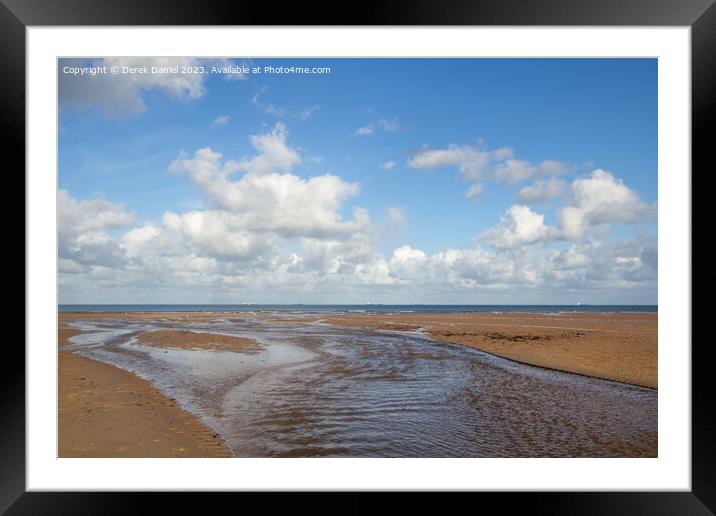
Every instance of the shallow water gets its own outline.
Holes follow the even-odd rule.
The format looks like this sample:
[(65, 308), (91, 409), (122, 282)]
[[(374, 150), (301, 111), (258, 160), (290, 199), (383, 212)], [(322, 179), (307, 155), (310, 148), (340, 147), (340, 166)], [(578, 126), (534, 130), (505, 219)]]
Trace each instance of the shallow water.
[[(418, 333), (390, 332), (281, 321), (279, 316), (217, 320), (207, 323), (180, 323), (170, 320), (97, 320), (75, 323), (76, 327), (94, 332), (70, 338), (80, 353), (128, 369), (151, 381), (221, 435), (235, 456), (262, 457), (276, 456), (291, 457), (330, 456), (353, 457), (628, 457), (657, 455), (657, 391), (514, 363), (470, 348), (438, 343)], [(264, 348), (256, 354), (201, 350), (168, 350), (138, 345), (135, 335), (143, 330), (172, 327), (255, 338)]]

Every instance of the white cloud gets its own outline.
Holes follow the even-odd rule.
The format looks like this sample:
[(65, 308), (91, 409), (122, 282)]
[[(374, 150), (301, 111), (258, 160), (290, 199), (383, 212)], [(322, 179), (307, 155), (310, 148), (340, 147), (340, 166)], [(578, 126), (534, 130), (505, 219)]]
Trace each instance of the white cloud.
[(320, 109), (320, 105), (317, 104), (306, 106), (301, 110), (294, 112), (285, 107), (277, 106), (273, 104), (262, 100), (261, 96), (268, 91), (268, 87), (262, 87), (252, 98), (252, 104), (265, 114), (278, 118), (283, 118), (288, 117), (297, 118), (301, 120), (306, 120), (312, 117), (314, 113)]
[(227, 115), (221, 115), (214, 119), (210, 125), (214, 128), (218, 128), (227, 125), (231, 118)]
[(533, 212), (528, 206), (512, 205), (501, 219), (500, 224), (484, 233), (482, 237), (495, 247), (501, 249), (508, 249), (531, 244), (547, 240), (555, 235), (555, 230), (544, 224), (544, 215)]
[(397, 164), (395, 161), (391, 160), (381, 164), (381, 168), (382, 168), (386, 170), (391, 170), (395, 168)]
[[(411, 245), (399, 245), (385, 256), (377, 251), (375, 243), (366, 232), (351, 233), (344, 238), (302, 237), (298, 239), (299, 250), (288, 251), (283, 244), (288, 241), (276, 234), (247, 231), (232, 226), (231, 213), (211, 211), (167, 215), (160, 226), (146, 225), (126, 233), (120, 244), (129, 258), (115, 265), (79, 269), (78, 262), (61, 260), (61, 283), (65, 292), (89, 292), (102, 286), (102, 292), (120, 292), (134, 288), (142, 295), (158, 296), (160, 292), (173, 292), (173, 302), (197, 301), (207, 291), (215, 301), (228, 302), (247, 299), (280, 302), (304, 302), (308, 299), (339, 302), (368, 300), (406, 302), (523, 302), (534, 297), (541, 302), (616, 302), (616, 298), (603, 297), (610, 291), (627, 300), (632, 295), (654, 295), (657, 267), (656, 240), (612, 242), (589, 240), (573, 243), (561, 251), (537, 244), (515, 247), (447, 249), (431, 254)], [(531, 241), (542, 232), (539, 220), (525, 225), (520, 221), (510, 237), (518, 241)]]
[(57, 206), (58, 228), (61, 233), (69, 235), (77, 235), (93, 231), (101, 231), (111, 228), (119, 228), (127, 226), (134, 222), (134, 215), (125, 212), (121, 204), (112, 203), (103, 199), (96, 199), (80, 201), (71, 198), (67, 190), (61, 189), (57, 195)]
[[(182, 57), (147, 58), (143, 57), (110, 57), (91, 61), (80, 59), (63, 59), (61, 63), (58, 84), (59, 103), (61, 107), (77, 109), (98, 107), (106, 114), (113, 116), (121, 116), (134, 115), (146, 110), (142, 95), (148, 91), (157, 90), (172, 98), (184, 101), (198, 99), (205, 94), (205, 74), (180, 72), (183, 67), (212, 66), (228, 66), (232, 61), (224, 59), (202, 59)], [(85, 67), (90, 65), (97, 66), (106, 66), (108, 71), (115, 66), (121, 71), (126, 68), (140, 68), (145, 67), (151, 72), (153, 66), (163, 73), (130, 73), (86, 75), (62, 73), (64, 66)]]
[(427, 255), (421, 250), (415, 249), (408, 245), (404, 245), (394, 250), (387, 264), (390, 275), (397, 281), (411, 281), (415, 278), (421, 278), (424, 282), (427, 262)]
[(399, 131), (401, 127), (399, 119), (395, 116), (394, 118), (388, 119), (383, 118), (379, 119), (377, 123), (384, 131), (389, 132), (394, 132)]
[(62, 258), (58, 258), (58, 273), (63, 274), (68, 274), (81, 273), (86, 272), (86, 267), (72, 259)]
[(502, 163), (496, 164), (494, 170), (494, 177), (497, 182), (511, 184), (515, 184), (523, 181), (530, 180), (552, 175), (559, 175), (567, 172), (568, 168), (565, 164), (552, 160), (545, 160), (536, 165), (533, 165), (524, 160), (512, 159), (508, 159)]
[[(333, 275), (333, 279), (339, 276), (345, 279), (359, 269), (366, 272), (370, 265), (383, 258), (374, 250), (374, 244), (367, 233), (355, 233), (343, 240), (330, 239), (302, 238), (300, 242), (303, 256), (297, 258), (295, 271), (310, 277), (317, 274), (324, 275)], [(325, 278), (321, 280), (331, 283), (331, 278)], [(357, 278), (352, 278), (351, 283), (355, 282)], [(316, 277), (310, 281), (315, 284)], [(359, 281), (365, 281), (365, 277)]]
[(377, 241), (386, 243), (395, 241), (398, 236), (402, 232), (406, 225), (406, 218), (403, 207), (393, 207), (385, 208), (384, 214), (384, 218), (380, 224), (373, 224), (371, 231), (371, 235)]
[(391, 260), (397, 263), (405, 263), (411, 261), (416, 261), (421, 262), (426, 259), (426, 254), (420, 250), (414, 249), (408, 245), (404, 245), (394, 250)]
[(584, 245), (580, 244), (571, 244), (568, 248), (558, 253), (552, 260), (555, 270), (561, 271), (578, 269), (587, 267), (590, 262), (590, 258)]
[(195, 182), (206, 189), (212, 197), (219, 198), (227, 194), (221, 190), (229, 184), (228, 176), (234, 172), (243, 171), (252, 174), (268, 174), (276, 171), (285, 172), (302, 162), (301, 157), (296, 150), (288, 146), (286, 126), (279, 121), (270, 133), (250, 136), (250, 143), (257, 152), (255, 156), (238, 161), (228, 161), (222, 165), (222, 155), (207, 147), (197, 150), (192, 158), (179, 157), (170, 164), (170, 171), (186, 173)]
[(377, 127), (386, 132), (395, 132), (400, 130), (401, 126), (398, 118), (396, 117), (390, 119), (382, 118), (375, 122), (359, 128), (354, 132), (354, 136), (370, 136), (374, 134)]
[(523, 160), (515, 158), (512, 149), (505, 147), (489, 151), (479, 144), (474, 146), (450, 144), (447, 148), (433, 150), (425, 148), (418, 152), (408, 163), (410, 167), (418, 169), (431, 169), (452, 166), (456, 167), (467, 181), (471, 182), (494, 181), (499, 183), (514, 184), (528, 180), (534, 180), (544, 177), (563, 174), (570, 170), (567, 165), (558, 161), (546, 160), (535, 165)]
[(57, 196), (58, 251), (63, 269), (76, 271), (92, 265), (100, 265), (113, 266), (119, 264), (124, 258), (123, 252), (117, 242), (107, 234), (106, 230), (126, 227), (134, 223), (134, 216), (124, 210), (122, 206), (102, 199), (78, 201), (72, 198), (66, 190), (59, 190)]
[(373, 134), (374, 132), (374, 126), (371, 124), (366, 126), (358, 128), (354, 133), (354, 136), (368, 136)]
[(571, 186), (567, 205), (557, 213), (564, 237), (571, 239), (581, 237), (588, 227), (616, 223), (632, 223), (646, 220), (655, 213), (655, 206), (650, 206), (644, 203), (635, 192), (631, 190), (609, 172), (599, 169), (594, 171), (587, 177), (576, 179)]
[(314, 113), (318, 111), (321, 107), (317, 104), (312, 105), (304, 107), (303, 109), (295, 114), (295, 116), (302, 120), (305, 120), (312, 117)]
[(276, 239), (270, 232), (254, 231), (254, 228), (248, 227), (245, 220), (240, 216), (229, 212), (217, 210), (205, 210), (188, 212), (180, 215), (170, 212), (165, 214), (162, 221), (165, 227), (175, 238), (184, 242), (193, 253), (213, 257), (251, 259), (271, 249)]
[[(520, 203), (509, 208), (496, 226), (478, 236), (473, 248), (430, 250), (403, 241), (404, 209), (396, 206), (386, 207), (380, 222), (374, 223), (366, 210), (349, 204), (360, 192), (359, 186), (331, 174), (300, 178), (293, 169), (304, 161), (298, 150), (290, 145), (285, 125), (279, 123), (269, 131), (250, 138), (255, 154), (238, 160), (228, 160), (210, 148), (198, 149), (193, 155), (178, 157), (169, 168), (185, 175), (202, 190), (207, 208), (165, 213), (161, 219), (133, 227), (134, 217), (118, 204), (101, 199), (76, 201), (63, 189), (58, 194), (58, 220), (60, 235), (59, 279), (64, 302), (80, 299), (93, 302), (234, 302), (245, 300), (272, 302), (466, 302), (470, 303), (523, 302), (613, 302), (630, 299), (655, 299), (658, 258), (655, 238), (614, 242), (600, 241), (584, 230), (591, 225), (638, 221), (650, 208), (610, 173), (599, 171), (574, 181), (566, 194), (567, 204), (557, 212), (558, 226), (547, 225), (545, 216)], [(577, 223), (564, 222), (577, 209)], [(120, 238), (113, 235), (121, 228), (129, 228)], [(448, 159), (434, 154), (432, 161)]]
[[(251, 136), (251, 144), (258, 152), (257, 156), (237, 162), (229, 161), (222, 164), (222, 155), (207, 148), (198, 150), (192, 158), (179, 158), (170, 165), (171, 171), (185, 173), (200, 186), (213, 206), (232, 213), (231, 219), (225, 219), (234, 227), (246, 230), (278, 232), (286, 236), (343, 234), (360, 230), (369, 224), (369, 217), (366, 211), (360, 208), (353, 208), (353, 220), (343, 221), (340, 211), (344, 201), (360, 193), (357, 183), (347, 183), (337, 176), (327, 174), (304, 179), (289, 172), (292, 167), (301, 161), (299, 153), (286, 144), (287, 133), (284, 124), (278, 123), (271, 133)], [(246, 172), (240, 179), (232, 180), (229, 176), (238, 171)]]
[[(577, 240), (584, 237), (587, 228), (595, 226), (604, 230), (612, 223), (634, 223), (648, 220), (655, 212), (655, 206), (646, 205), (636, 194), (610, 173), (602, 170), (595, 170), (588, 176), (574, 180), (569, 187), (566, 204), (557, 211), (558, 226), (547, 226), (544, 222), (544, 215), (534, 212), (526, 205), (513, 205), (503, 217), (499, 225), (480, 236), (496, 247), (505, 249), (558, 239)], [(535, 202), (554, 198), (555, 195), (562, 195), (567, 186), (563, 181), (552, 179), (537, 183), (520, 191), (518, 197), (522, 200)]]
[(571, 244), (568, 248), (554, 255), (546, 271), (546, 276), (550, 279), (575, 288), (602, 290), (607, 289), (632, 289), (640, 286), (655, 289), (658, 271), (657, 243), (655, 238), (648, 238), (641, 241), (624, 241), (606, 242), (590, 239)]
[(126, 250), (127, 255), (131, 258), (141, 257), (143, 249), (154, 239), (161, 235), (161, 229), (155, 225), (151, 224), (146, 224), (140, 227), (132, 229), (123, 235), (121, 240), (123, 245)]
[(299, 154), (296, 150), (289, 147), (287, 143), (287, 132), (286, 127), (283, 123), (278, 122), (270, 133), (258, 135), (251, 135), (250, 142), (252, 146), (258, 153), (255, 157), (240, 162), (236, 165), (236, 169), (252, 173), (265, 173), (271, 171), (287, 171), (302, 162)]
[(261, 96), (269, 89), (264, 87), (252, 97), (252, 104), (262, 111), (265, 114), (277, 117), (282, 117), (288, 114), (288, 110), (286, 108), (280, 107), (275, 106), (275, 105), (261, 100)]
[(531, 185), (523, 188), (517, 194), (518, 200), (523, 204), (533, 204), (546, 202), (560, 197), (564, 192), (567, 186), (566, 182), (562, 180), (554, 178), (537, 181)]
[(404, 210), (402, 208), (394, 207), (389, 207), (386, 211), (387, 216), (390, 223), (395, 224), (404, 224), (405, 220)]
[(480, 183), (475, 183), (470, 186), (466, 192), (466, 197), (470, 199), (474, 199), (480, 197), (484, 192), (484, 186)]

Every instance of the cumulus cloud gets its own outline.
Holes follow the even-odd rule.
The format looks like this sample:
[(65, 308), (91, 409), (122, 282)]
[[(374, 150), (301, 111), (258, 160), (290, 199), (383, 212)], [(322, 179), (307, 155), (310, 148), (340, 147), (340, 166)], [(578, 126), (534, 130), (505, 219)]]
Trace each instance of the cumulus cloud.
[(567, 182), (556, 178), (549, 178), (549, 179), (537, 181), (531, 185), (523, 188), (518, 192), (517, 197), (522, 204), (533, 204), (547, 202), (555, 199), (561, 196), (567, 188)]
[(567, 271), (586, 268), (590, 262), (590, 257), (588, 253), (590, 249), (580, 243), (570, 245), (568, 248), (560, 252), (553, 257), (552, 262), (556, 271)]
[(115, 266), (122, 262), (124, 255), (118, 243), (107, 234), (107, 230), (126, 227), (134, 223), (134, 215), (125, 211), (121, 205), (101, 199), (78, 201), (72, 198), (66, 190), (59, 190), (57, 197), (58, 253), (62, 269), (73, 272), (78, 272), (90, 266)]
[[(302, 238), (300, 242), (302, 252), (302, 256), (297, 256), (295, 271), (309, 278), (317, 274), (333, 276), (333, 279), (341, 277), (345, 280), (353, 274), (360, 270), (365, 274), (360, 278), (352, 278), (351, 282), (366, 282), (366, 273), (383, 258), (375, 251), (373, 239), (366, 233), (353, 233), (349, 238), (340, 240), (330, 239)], [(330, 276), (320, 280), (326, 283), (332, 283)], [(313, 278), (310, 283), (315, 283), (317, 279)]]
[(388, 161), (381, 164), (381, 168), (385, 169), (386, 170), (391, 170), (395, 168), (397, 164), (395, 161), (391, 160)]
[(250, 144), (257, 151), (254, 156), (245, 158), (239, 161), (230, 160), (223, 163), (221, 154), (207, 147), (197, 150), (192, 157), (181, 156), (170, 164), (170, 171), (187, 174), (192, 180), (207, 190), (212, 197), (219, 198), (225, 195), (221, 190), (229, 184), (228, 176), (233, 173), (241, 171), (254, 175), (267, 174), (275, 172), (286, 172), (302, 162), (301, 157), (297, 150), (290, 147), (287, 143), (288, 134), (285, 125), (279, 121), (269, 133), (250, 136)]
[(249, 159), (245, 159), (234, 165), (233, 163), (229, 166), (235, 166), (237, 170), (255, 174), (279, 171), (284, 172), (289, 170), (301, 163), (301, 158), (298, 151), (288, 146), (287, 141), (288, 134), (285, 124), (278, 122), (270, 133), (255, 135), (250, 136), (250, 144), (258, 152), (255, 156)]
[(112, 203), (103, 199), (94, 199), (82, 201), (77, 201), (70, 196), (68, 190), (60, 189), (57, 196), (57, 208), (58, 226), (61, 232), (74, 235), (83, 233), (127, 226), (134, 222), (134, 215), (125, 212), (121, 204)]
[(633, 223), (645, 220), (652, 216), (655, 212), (655, 206), (644, 203), (635, 192), (630, 189), (609, 172), (599, 169), (593, 171), (589, 176), (576, 179), (571, 185), (567, 204), (558, 213), (558, 218), (565, 238), (573, 239), (582, 236), (588, 227), (617, 223)]
[(461, 145), (452, 144), (443, 149), (435, 149), (423, 148), (408, 161), (408, 166), (417, 169), (433, 169), (447, 167), (456, 167), (467, 182), (476, 183), (491, 181), (511, 185), (530, 180), (537, 180), (545, 177), (566, 174), (570, 169), (568, 165), (559, 161), (547, 160), (535, 164), (516, 158), (512, 149), (507, 147), (490, 150), (480, 143), (476, 145)]
[(544, 224), (544, 215), (532, 211), (528, 206), (514, 205), (509, 208), (498, 226), (485, 232), (481, 237), (489, 242), (496, 248), (507, 249), (533, 244), (547, 240), (555, 235), (555, 229)]
[[(183, 67), (211, 66), (226, 67), (233, 63), (226, 59), (203, 59), (184, 57), (149, 58), (141, 57), (108, 57), (96, 60), (72, 59), (61, 59), (58, 86), (59, 103), (61, 107), (75, 109), (98, 107), (106, 114), (112, 116), (131, 116), (146, 110), (143, 94), (154, 89), (176, 100), (192, 100), (200, 98), (206, 93), (205, 83), (205, 74), (193, 73), (180, 73)], [(164, 71), (162, 73), (130, 73), (86, 75), (62, 73), (63, 67), (86, 67), (89, 66), (106, 66), (109, 71), (114, 65), (121, 70), (126, 67), (135, 68), (147, 67), (150, 71), (153, 66)], [(234, 76), (230, 72), (225, 76)]]
[[(605, 241), (594, 238), (588, 227), (642, 221), (653, 209), (610, 173), (598, 170), (567, 185), (550, 177), (538, 181), (520, 193), (528, 200), (544, 199), (557, 182), (567, 204), (556, 210), (556, 224), (547, 224), (545, 215), (525, 204), (513, 204), (494, 227), (481, 233), (470, 247), (427, 250), (402, 240), (407, 221), (403, 207), (387, 206), (376, 223), (365, 209), (349, 204), (360, 194), (360, 186), (331, 174), (300, 178), (294, 171), (305, 159), (289, 142), (287, 127), (279, 122), (267, 132), (250, 137), (253, 155), (233, 160), (207, 147), (179, 157), (170, 164), (170, 170), (187, 178), (204, 194), (207, 208), (180, 212), (168, 211), (158, 220), (146, 221), (135, 227), (135, 218), (120, 205), (103, 199), (75, 200), (63, 189), (58, 194), (59, 256), (60, 284), (65, 295), (93, 296), (98, 303), (107, 292), (125, 292), (133, 302), (164, 299), (176, 302), (202, 302), (196, 295), (210, 291), (212, 302), (235, 302), (248, 299), (278, 302), (362, 302), (366, 301), (425, 302), (515, 302), (515, 292), (536, 302), (571, 302), (570, 293), (587, 302), (616, 302), (612, 293), (639, 292), (641, 296), (655, 296), (658, 261), (656, 238), (644, 237), (637, 240)], [(456, 158), (434, 153), (421, 159), (445, 162)], [(507, 151), (490, 151), (501, 155), (504, 162)], [(480, 183), (473, 183), (475, 196)]]
[(656, 207), (647, 205), (636, 194), (610, 173), (599, 169), (592, 172), (589, 176), (575, 179), (570, 185), (560, 180), (552, 179), (538, 182), (521, 190), (517, 195), (521, 200), (534, 202), (552, 199), (557, 195), (563, 195), (568, 188), (566, 204), (557, 210), (557, 226), (547, 226), (544, 221), (544, 214), (539, 214), (526, 205), (514, 205), (510, 207), (497, 226), (483, 233), (480, 237), (497, 248), (507, 249), (560, 239), (574, 241), (585, 237), (587, 228), (594, 226), (605, 228), (614, 223), (635, 223), (647, 220), (654, 215)]
[(223, 301), (260, 297), (277, 302), (302, 302), (309, 296), (327, 296), (326, 302), (392, 298), (399, 302), (456, 301), (493, 303), (499, 300), (514, 302), (514, 291), (519, 290), (523, 300), (535, 292), (541, 302), (569, 302), (568, 292), (578, 292), (577, 300), (595, 302), (611, 289), (617, 289), (621, 296), (628, 296), (628, 290), (653, 293), (657, 270), (656, 241), (601, 242), (591, 239), (573, 243), (563, 250), (554, 250), (544, 245), (512, 246), (523, 241), (532, 241), (545, 233), (538, 219), (524, 225), (520, 220), (510, 234), (501, 235), (509, 245), (460, 249), (449, 248), (431, 254), (417, 247), (406, 244), (398, 245), (385, 255), (378, 251), (368, 232), (355, 232), (340, 238), (304, 236), (298, 239), (298, 249), (289, 252), (278, 235), (233, 228), (228, 212), (190, 212), (183, 214), (168, 214), (158, 226), (147, 224), (126, 233), (119, 243), (127, 258), (110, 269), (98, 267), (79, 273), (73, 269), (78, 262), (60, 263), (63, 284), (78, 289), (128, 285), (157, 292), (167, 289), (180, 299), (188, 292), (203, 292), (206, 288)]
[[(361, 230), (369, 224), (370, 219), (366, 210), (354, 207), (352, 219), (344, 221), (341, 215), (341, 207), (346, 200), (357, 195), (360, 189), (357, 183), (349, 183), (334, 175), (326, 174), (305, 179), (288, 172), (301, 161), (297, 151), (286, 144), (286, 127), (279, 122), (271, 133), (251, 136), (251, 144), (258, 152), (254, 157), (238, 161), (223, 161), (221, 154), (208, 148), (197, 150), (193, 157), (178, 158), (169, 166), (172, 171), (185, 174), (201, 188), (212, 206), (232, 214), (222, 218), (223, 224), (229, 224), (234, 228), (253, 231), (273, 231), (285, 236), (328, 235), (339, 235)], [(232, 179), (231, 175), (239, 171), (246, 172), (239, 179)]]
[(638, 286), (655, 288), (658, 274), (657, 243), (655, 238), (647, 238), (642, 241), (631, 240), (606, 242), (590, 239), (571, 244), (568, 248), (553, 255), (546, 270), (548, 278), (568, 285), (572, 288), (615, 289), (630, 289)]
[(427, 258), (426, 253), (419, 249), (415, 249), (408, 245), (403, 245), (393, 251), (392, 256), (389, 261), (389, 267), (392, 275), (397, 278), (420, 276), (424, 269)]
[(170, 212), (165, 213), (162, 221), (166, 230), (178, 241), (184, 242), (193, 253), (207, 255), (211, 257), (243, 259), (251, 259), (271, 249), (275, 244), (276, 237), (268, 231), (257, 231), (242, 217), (229, 212), (216, 210), (206, 210), (204, 211), (193, 211), (181, 214)]
[[(111, 237), (106, 230), (131, 225), (135, 219), (119, 205), (104, 200), (74, 201), (65, 190), (58, 194), (58, 213), (60, 228), (61, 271), (65, 285), (85, 281), (97, 285), (111, 281), (102, 267), (114, 270), (118, 283), (143, 285), (147, 288), (165, 285), (210, 285), (214, 288), (235, 288), (267, 282), (293, 282), (308, 274), (301, 258), (284, 248), (292, 242), (302, 242), (309, 258), (311, 249), (321, 246), (336, 252), (341, 267), (353, 267), (373, 250), (368, 229), (371, 223), (367, 210), (353, 206), (351, 218), (346, 219), (342, 213), (345, 201), (359, 193), (359, 186), (329, 174), (304, 179), (293, 174), (289, 168), (301, 162), (298, 152), (287, 145), (285, 126), (278, 124), (271, 132), (251, 137), (256, 155), (239, 161), (224, 161), (222, 155), (207, 148), (196, 151), (194, 155), (177, 159), (169, 166), (174, 172), (184, 174), (201, 188), (207, 198), (209, 209), (180, 213), (168, 212), (158, 221), (150, 221), (129, 230), (120, 238)], [(389, 214), (394, 218), (401, 217), (400, 210), (396, 208)], [(305, 242), (314, 242), (313, 248)]]

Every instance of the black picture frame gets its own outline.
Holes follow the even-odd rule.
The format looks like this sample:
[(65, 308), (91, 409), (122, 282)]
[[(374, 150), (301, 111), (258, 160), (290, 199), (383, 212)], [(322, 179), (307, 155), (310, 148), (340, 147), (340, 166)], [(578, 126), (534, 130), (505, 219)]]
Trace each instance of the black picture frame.
[[(250, 4), (214, 1), (108, 0), (0, 0), (0, 102), (4, 137), (0, 141), (6, 156), (20, 156), (18, 168), (24, 169), (25, 139), (25, 30), (28, 26), (113, 25), (414, 25), (691, 26), (692, 57), (692, 169), (705, 166), (707, 153), (713, 145), (710, 138), (709, 124), (713, 122), (716, 105), (716, 6), (712, 0), (490, 0), (483, 1), (455, 0), (436, 2), (409, 0), (362, 4), (353, 11), (348, 4), (333, 3), (333, 7), (290, 2), (278, 9), (269, 3)], [(494, 499), (503, 510), (526, 505), (532, 514), (716, 514), (716, 467), (714, 407), (709, 375), (708, 346), (708, 341), (692, 346), (692, 492), (544, 493), (484, 493), (479, 496)], [(148, 497), (163, 496), (163, 503), (167, 502), (167, 494), (25, 492), (25, 353), (19, 346), (6, 346), (6, 365), (0, 380), (0, 511), (9, 514), (123, 514), (143, 512), (148, 508)], [(374, 507), (371, 497), (354, 494), (343, 505), (343, 513), (367, 512)], [(206, 503), (175, 492), (171, 500), (189, 510), (195, 502), (206, 508)], [(313, 512), (322, 510), (313, 502), (306, 502)]]

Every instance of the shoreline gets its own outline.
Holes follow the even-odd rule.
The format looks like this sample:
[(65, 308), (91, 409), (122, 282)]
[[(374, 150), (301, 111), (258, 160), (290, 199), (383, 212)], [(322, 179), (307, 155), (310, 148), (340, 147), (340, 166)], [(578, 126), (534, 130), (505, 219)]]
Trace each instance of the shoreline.
[[(473, 348), (485, 354), (504, 359), (519, 364), (533, 367), (537, 367), (541, 369), (563, 373), (571, 374), (587, 378), (607, 381), (629, 386), (642, 388), (657, 392), (658, 392), (658, 387), (654, 386), (642, 385), (614, 379), (603, 376), (599, 376), (556, 368), (544, 365), (538, 365), (513, 358), (508, 358), (502, 355), (483, 350), (474, 346)], [(461, 344), (457, 344), (447, 341), (437, 341), (444, 344), (461, 346)]]
[(58, 457), (126, 457), (137, 458), (160, 457), (230, 457), (231, 453), (222, 438), (193, 415), (180, 408), (175, 400), (168, 397), (150, 382), (128, 371), (107, 363), (75, 354), (66, 339), (85, 332), (60, 326), (58, 330)]
[(506, 312), (484, 312), (316, 313), (267, 313), (245, 312), (228, 313), (208, 312), (62, 312), (58, 314), (60, 321), (83, 318), (167, 319), (179, 321), (209, 321), (230, 317), (280, 316), (275, 319), (275, 323), (288, 322), (314, 323), (319, 321), (332, 325), (381, 330), (406, 331), (422, 331), (437, 342), (470, 347), (486, 353), (526, 365), (658, 390), (658, 312), (596, 312), (589, 311), (567, 312)]
[(150, 316), (159, 315), (170, 318), (177, 318), (195, 315), (218, 316), (245, 316), (268, 315), (304, 315), (308, 316), (333, 315), (373, 315), (382, 316), (405, 315), (499, 315), (508, 314), (533, 315), (550, 315), (554, 316), (576, 314), (658, 314), (658, 310), (525, 310), (521, 311), (509, 310), (472, 311), (468, 310), (462, 311), (425, 311), (417, 310), (395, 311), (359, 310), (335, 311), (324, 311), (298, 310), (290, 311), (261, 309), (238, 311), (234, 310), (216, 311), (191, 310), (171, 311), (57, 311), (59, 317), (95, 317)]
[(390, 322), (382, 315), (367, 314), (340, 318), (323, 318), (323, 322), (338, 325), (397, 331), (421, 331), (437, 342), (468, 347), (521, 364), (652, 389), (658, 391), (658, 338), (657, 331), (658, 313), (638, 312), (583, 312), (557, 315), (528, 312), (505, 312), (497, 314), (399, 314), (390, 316)]

